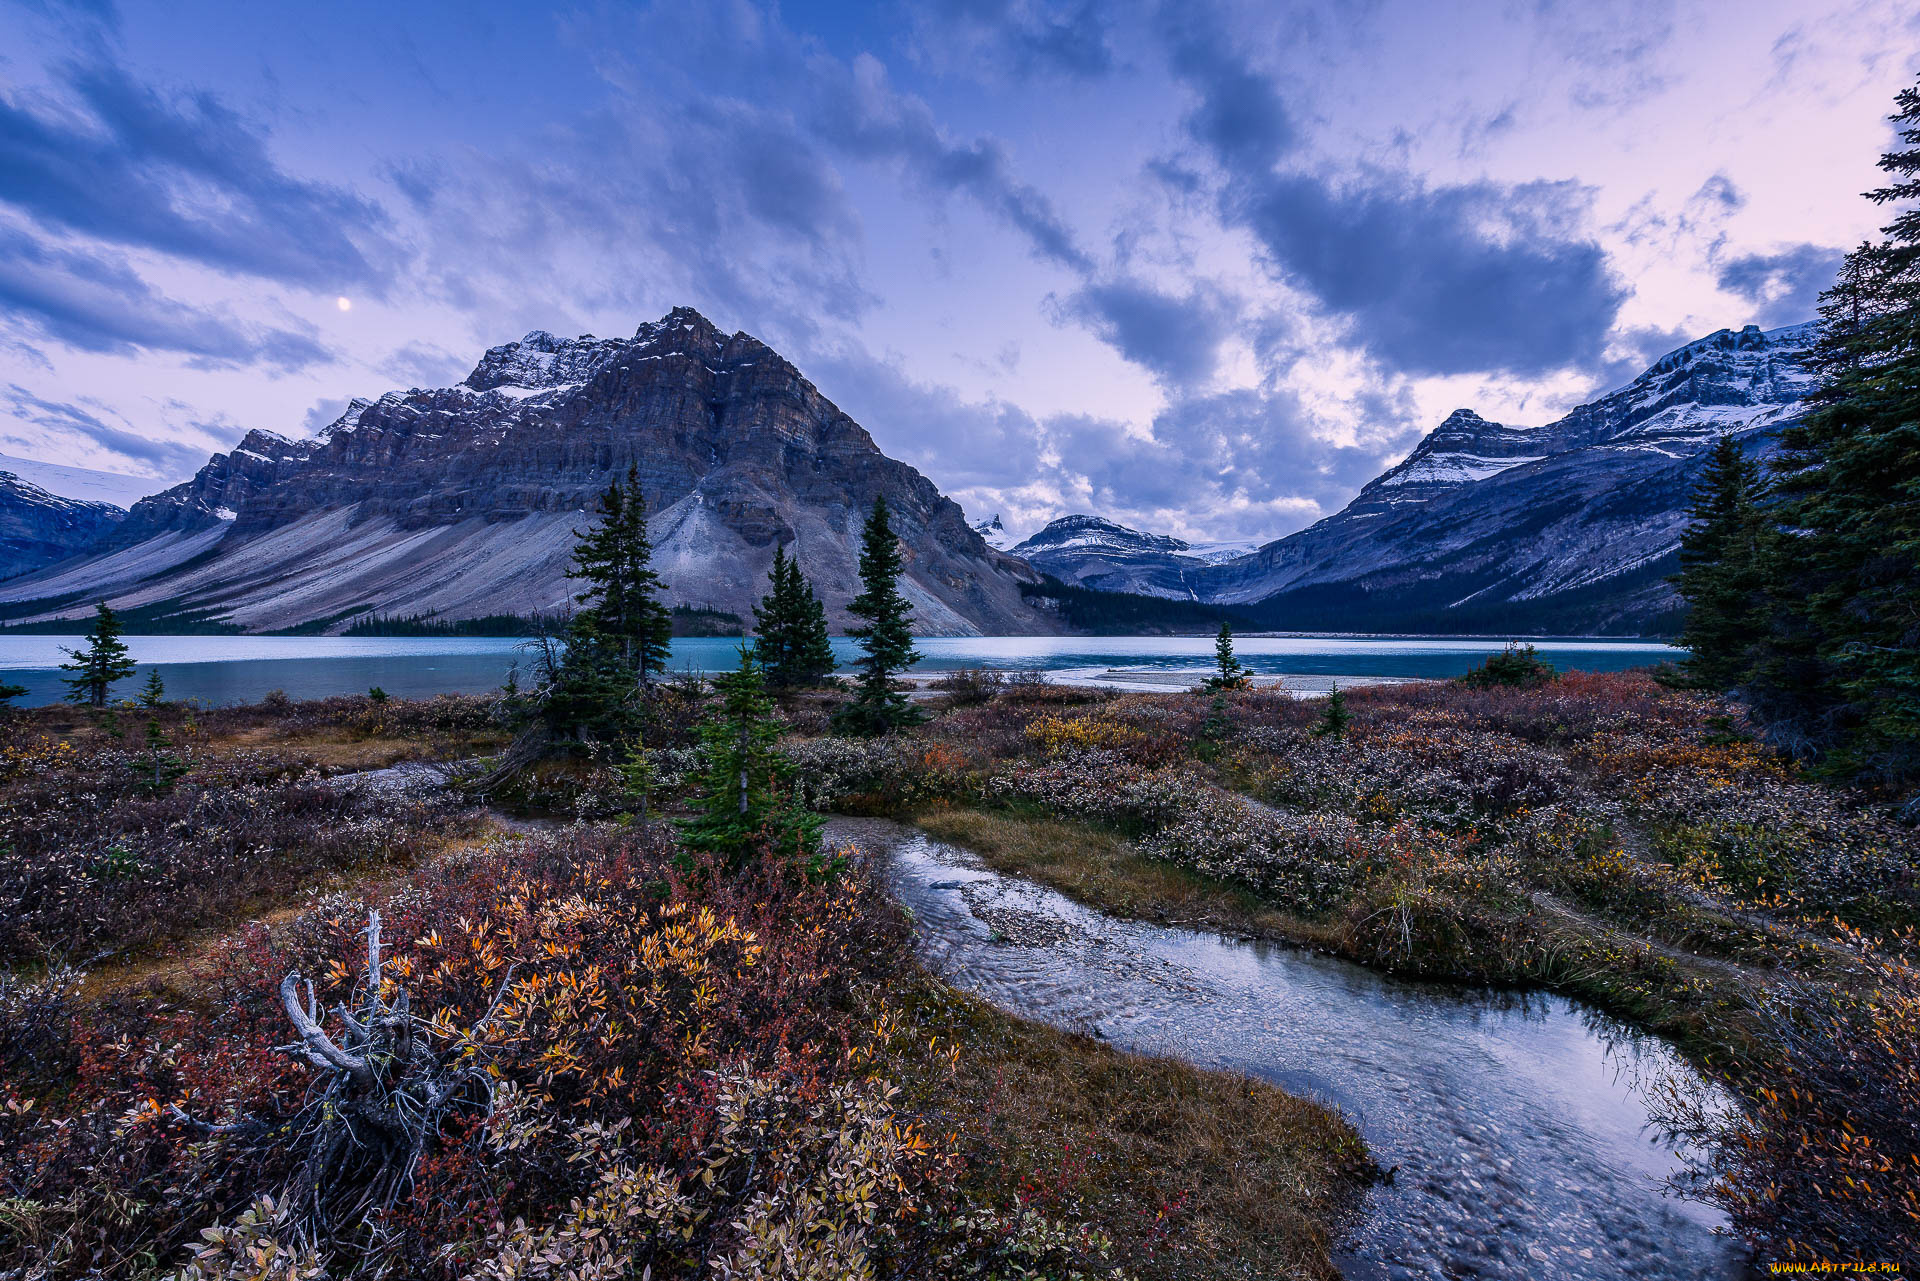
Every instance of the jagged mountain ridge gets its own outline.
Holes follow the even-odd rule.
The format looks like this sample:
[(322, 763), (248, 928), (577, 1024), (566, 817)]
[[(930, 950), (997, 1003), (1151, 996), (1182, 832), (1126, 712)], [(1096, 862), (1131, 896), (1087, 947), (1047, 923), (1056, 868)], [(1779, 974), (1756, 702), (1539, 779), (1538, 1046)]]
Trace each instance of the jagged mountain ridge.
[(1027, 566), (986, 546), (956, 505), (914, 469), (881, 453), (868, 434), (776, 353), (744, 332), (725, 336), (697, 312), (680, 307), (626, 339), (560, 339), (542, 330), (488, 350), (462, 384), (359, 400), (311, 441), (256, 430), (185, 483), (139, 502), (97, 555), (6, 584), (0, 602), (62, 602), (105, 594), (119, 606), (193, 614), (255, 630), (315, 625), (337, 629), (366, 611), (452, 618), (561, 610), (574, 588), (564, 577), (574, 540), (607, 482), (634, 465), (649, 503), (658, 564), (673, 601), (749, 615), (776, 545), (789, 545), (816, 580), (835, 624), (856, 591), (858, 527), (876, 494), (886, 495), (907, 556), (904, 588), (926, 633), (1052, 631), (1053, 619), (1020, 597)]
[(1037, 568), (1066, 582), (1104, 590), (1182, 600), (1198, 600), (1203, 570), (1246, 554), (1250, 543), (1193, 544), (1173, 536), (1143, 532), (1101, 517), (1077, 514), (1058, 518), (1009, 550)]
[(1271, 626), (1320, 630), (1636, 632), (1669, 624), (1679, 601), (1666, 583), (1694, 484), (1713, 439), (1730, 431), (1756, 454), (1768, 452), (1778, 428), (1799, 416), (1816, 380), (1803, 361), (1815, 327), (1809, 324), (1764, 333), (1756, 327), (1719, 331), (1667, 353), (1631, 382), (1543, 427), (1496, 424), (1465, 408), (1450, 415), (1401, 462), (1366, 484), (1346, 507), (1307, 529), (1239, 555), (1077, 514), (1056, 521), (1011, 550), (1062, 581), (1111, 590), (1244, 607)]
[(111, 504), (58, 496), (10, 471), (0, 470), (0, 580), (15, 577), (71, 557), (97, 544), (125, 519), (128, 513)]
[(1494, 630), (1633, 632), (1669, 625), (1680, 602), (1667, 584), (1692, 491), (1712, 441), (1729, 432), (1756, 454), (1770, 453), (1778, 428), (1798, 418), (1817, 380), (1804, 361), (1816, 327), (1806, 324), (1763, 333), (1756, 327), (1718, 331), (1666, 354), (1628, 385), (1532, 430), (1492, 423), (1464, 411), (1452, 415), (1397, 466), (1372, 482), (1340, 513), (1203, 575), (1203, 598), (1219, 604), (1259, 604), (1263, 618), (1274, 626), (1457, 631)]

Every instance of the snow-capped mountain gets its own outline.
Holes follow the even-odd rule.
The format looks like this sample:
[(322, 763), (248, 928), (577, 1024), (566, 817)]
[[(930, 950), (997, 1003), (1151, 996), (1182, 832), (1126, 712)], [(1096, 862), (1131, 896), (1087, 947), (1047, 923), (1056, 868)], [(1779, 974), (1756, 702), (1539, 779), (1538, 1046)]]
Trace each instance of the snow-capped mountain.
[(1466, 410), (1457, 411), (1425, 438), (1407, 459), (1368, 484), (1344, 510), (1306, 529), (1201, 575), (1200, 598), (1218, 603), (1258, 605), (1263, 620), (1276, 627), (1459, 631), (1514, 630), (1634, 632), (1670, 621), (1679, 601), (1666, 583), (1705, 452), (1719, 435), (1731, 433), (1755, 454), (1771, 451), (1778, 427), (1797, 418), (1817, 381), (1804, 362), (1816, 328), (1809, 324), (1762, 333), (1757, 327), (1722, 330), (1670, 352), (1627, 385), (1543, 427), (1521, 428), (1492, 423)]
[(999, 551), (1008, 551), (1014, 541), (1005, 529), (997, 512), (987, 520), (975, 523), (972, 527), (988, 546)]
[(1065, 582), (1101, 589), (1183, 600), (1197, 599), (1201, 570), (1245, 556), (1254, 546), (1248, 542), (1219, 542), (1194, 544), (1172, 536), (1140, 531), (1097, 516), (1070, 515), (1054, 520), (1010, 551)]
[(146, 478), (19, 457), (0, 453), (0, 468), (56, 496), (88, 502), (103, 503), (125, 510), (144, 497), (165, 487), (165, 483)]
[(1032, 570), (986, 545), (956, 505), (916, 470), (881, 453), (869, 435), (774, 351), (743, 332), (725, 336), (697, 312), (680, 307), (626, 339), (560, 339), (541, 330), (489, 350), (460, 385), (359, 399), (314, 439), (298, 441), (256, 430), (185, 483), (140, 501), (92, 558), (5, 584), (0, 602), (46, 602), (46, 614), (71, 612), (74, 595), (209, 617), (255, 631), (316, 624), (339, 629), (367, 611), (447, 617), (562, 611), (576, 586), (565, 578), (575, 540), (608, 482), (636, 465), (649, 510), (657, 563), (673, 601), (749, 616), (776, 546), (787, 545), (817, 584), (835, 624), (856, 592), (859, 527), (876, 494), (885, 495), (908, 556), (902, 585), (925, 633), (1046, 632), (1057, 624), (1019, 593)]
[(97, 544), (125, 519), (126, 512), (114, 505), (65, 497), (51, 492), (9, 470), (0, 470), (0, 579), (17, 577), (76, 555)]

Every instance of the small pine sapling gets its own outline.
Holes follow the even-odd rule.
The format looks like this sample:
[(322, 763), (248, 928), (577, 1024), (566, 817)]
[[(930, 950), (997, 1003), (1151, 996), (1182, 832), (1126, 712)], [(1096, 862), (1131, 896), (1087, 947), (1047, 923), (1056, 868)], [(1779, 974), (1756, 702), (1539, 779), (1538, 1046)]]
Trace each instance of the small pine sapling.
[(160, 717), (160, 710), (165, 704), (164, 684), (157, 669), (152, 669), (138, 701), (148, 714), (143, 750), (133, 759), (139, 786), (155, 796), (166, 792), (188, 769), (187, 763), (174, 751), (174, 740), (167, 734)]
[(1322, 717), (1311, 732), (1317, 737), (1343, 737), (1350, 724), (1351, 715), (1347, 708), (1344, 694), (1335, 681), (1331, 687)]

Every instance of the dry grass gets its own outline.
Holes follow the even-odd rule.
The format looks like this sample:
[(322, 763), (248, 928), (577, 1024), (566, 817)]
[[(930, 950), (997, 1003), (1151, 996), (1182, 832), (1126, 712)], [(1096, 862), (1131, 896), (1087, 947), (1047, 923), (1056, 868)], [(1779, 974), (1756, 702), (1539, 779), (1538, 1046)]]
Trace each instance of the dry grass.
[(995, 870), (1042, 883), (1119, 917), (1318, 945), (1330, 944), (1329, 924), (1306, 921), (1276, 908), (1248, 890), (1204, 876), (1174, 864), (1145, 857), (1124, 837), (1086, 825), (977, 809), (941, 809), (914, 815), (915, 823), (933, 837), (976, 852)]
[(939, 985), (925, 983), (911, 1007), (925, 1030), (961, 1047), (956, 1077), (938, 1071), (913, 1083), (951, 1123), (973, 1163), (969, 1174), (991, 1195), (1018, 1195), (1048, 1213), (1074, 1210), (1114, 1231), (1117, 1257), (1141, 1278), (1336, 1278), (1329, 1252), (1344, 1218), (1355, 1210), (1374, 1169), (1355, 1130), (1338, 1114), (1248, 1077), (1200, 1070), (1174, 1060), (1121, 1053), (1093, 1039), (1019, 1019)]
[(270, 750), (282, 756), (314, 765), (327, 774), (383, 769), (406, 761), (459, 759), (502, 751), (509, 737), (504, 733), (444, 734), (428, 737), (400, 734), (363, 735), (347, 727), (326, 727), (292, 734), (275, 724), (244, 727), (229, 733), (208, 736), (209, 748)]

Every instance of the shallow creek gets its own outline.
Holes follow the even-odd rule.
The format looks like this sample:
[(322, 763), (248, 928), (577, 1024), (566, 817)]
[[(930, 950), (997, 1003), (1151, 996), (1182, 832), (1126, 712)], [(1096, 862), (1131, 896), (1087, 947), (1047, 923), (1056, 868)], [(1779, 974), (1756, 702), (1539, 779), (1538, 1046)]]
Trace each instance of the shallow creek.
[(970, 854), (891, 821), (841, 818), (829, 825), (830, 838), (886, 855), (894, 889), (913, 914), (922, 957), (950, 982), (1019, 1015), (1100, 1036), (1119, 1047), (1246, 1073), (1341, 1108), (1358, 1126), (1381, 1168), (1397, 1167), (1393, 1182), (1370, 1191), (1362, 1218), (1336, 1258), (1351, 1281), (1474, 1278), (1654, 1278), (1692, 1281), (1748, 1276), (1744, 1251), (1713, 1229), (1724, 1222), (1715, 1211), (1662, 1194), (1679, 1162), (1648, 1119), (1644, 1090), (1659, 1074), (1687, 1070), (1666, 1046), (1561, 998), (1504, 994), (1392, 979), (1353, 964), (1292, 947), (1112, 919), (1043, 887), (993, 872)]

